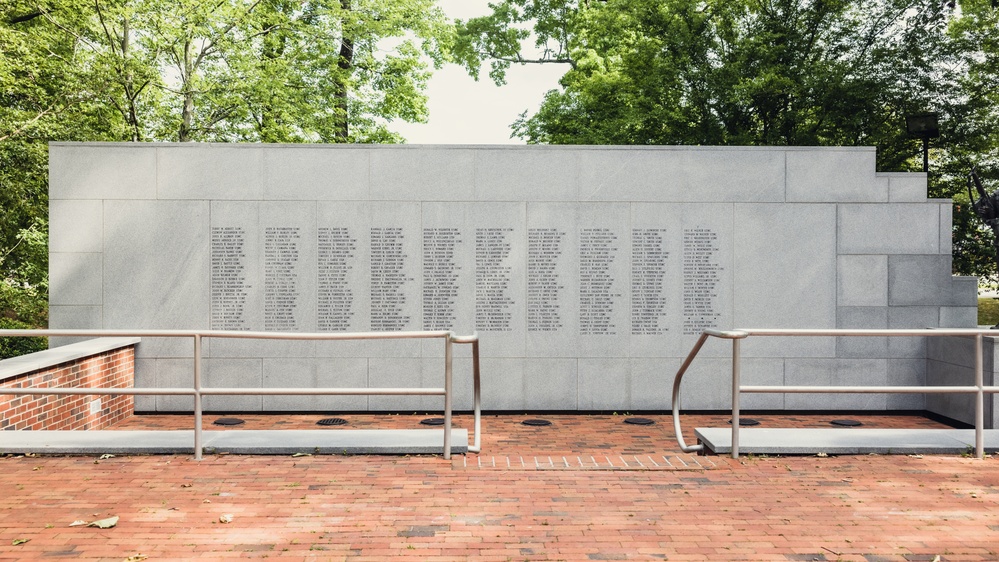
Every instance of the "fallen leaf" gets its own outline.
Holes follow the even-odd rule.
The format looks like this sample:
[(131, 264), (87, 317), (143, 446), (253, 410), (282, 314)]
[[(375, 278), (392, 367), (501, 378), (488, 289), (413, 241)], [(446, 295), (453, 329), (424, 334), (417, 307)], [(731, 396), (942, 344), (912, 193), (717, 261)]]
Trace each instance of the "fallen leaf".
[(110, 459), (115, 457), (115, 455), (111, 454), (104, 454), (99, 457), (100, 460), (105, 460)]
[(824, 452), (820, 452), (815, 455), (818, 457), (823, 458), (828, 457), (828, 454)]
[(103, 519), (91, 522), (88, 526), (104, 529), (115, 527), (119, 519), (118, 515), (112, 517)]
[(143, 554), (136, 554), (127, 558), (126, 558), (124, 562), (138, 562), (143, 560), (147, 560), (148, 556)]
[(181, 484), (181, 488), (189, 488), (193, 486), (193, 484), (187, 483), (183, 484)]
[(81, 520), (76, 520), (69, 525), (70, 527), (79, 526), (85, 526), (89, 524), (87, 521)]
[(17, 546), (22, 545), (28, 542), (29, 542), (30, 539), (18, 538), (12, 540), (12, 546)]
[(222, 514), (219, 518), (219, 522), (226, 524), (232, 522), (233, 518), (233, 514)]
[(297, 457), (301, 457), (312, 456), (310, 453), (305, 453), (299, 452), (292, 455), (293, 458)]

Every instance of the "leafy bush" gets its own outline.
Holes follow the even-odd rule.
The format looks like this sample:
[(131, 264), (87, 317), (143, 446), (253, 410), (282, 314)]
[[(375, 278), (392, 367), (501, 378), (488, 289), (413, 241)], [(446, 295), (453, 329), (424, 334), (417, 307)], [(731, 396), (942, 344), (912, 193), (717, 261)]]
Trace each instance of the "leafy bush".
[[(4, 337), (0, 339), (0, 359), (3, 359), (28, 354), (48, 349), (47, 338), (41, 337)], [(0, 317), (0, 329), (29, 329), (33, 328), (29, 324), (13, 319)]]

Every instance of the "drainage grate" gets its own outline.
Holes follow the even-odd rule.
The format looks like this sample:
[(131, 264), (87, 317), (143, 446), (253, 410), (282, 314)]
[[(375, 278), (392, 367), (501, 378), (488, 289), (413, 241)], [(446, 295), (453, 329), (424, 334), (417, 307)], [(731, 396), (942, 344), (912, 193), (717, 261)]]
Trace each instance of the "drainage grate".
[[(740, 418), (739, 423), (740, 427), (745, 426), (755, 426), (760, 425), (760, 422), (757, 420), (749, 418)], [(733, 423), (731, 419), (727, 422), (730, 424)]]
[(629, 424), (646, 426), (655, 424), (654, 420), (648, 418), (638, 417), (625, 418), (624, 423)]
[(855, 427), (863, 425), (860, 421), (856, 420), (846, 419), (837, 419), (829, 422), (832, 425), (843, 427)]
[(423, 425), (432, 426), (442, 426), (445, 422), (444, 418), (428, 418), (420, 421), (419, 423)]
[(232, 426), (241, 425), (245, 423), (245, 421), (241, 419), (237, 418), (218, 418), (213, 423), (214, 425), (225, 426)]
[(318, 425), (325, 426), (336, 426), (347, 425), (348, 421), (342, 418), (327, 418), (319, 420), (316, 424)]
[(522, 422), (523, 425), (538, 427), (548, 426), (552, 425), (552, 422), (542, 419), (527, 419)]

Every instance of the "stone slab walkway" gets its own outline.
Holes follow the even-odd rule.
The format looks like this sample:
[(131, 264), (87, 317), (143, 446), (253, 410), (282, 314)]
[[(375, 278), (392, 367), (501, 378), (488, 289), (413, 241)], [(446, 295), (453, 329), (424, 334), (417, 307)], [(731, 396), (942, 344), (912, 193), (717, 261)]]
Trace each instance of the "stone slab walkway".
[[(714, 465), (673, 471), (654, 467), (579, 467), (555, 469), (557, 457), (687, 458), (676, 449), (668, 416), (650, 416), (655, 426), (630, 426), (622, 416), (531, 416), (486, 416), (483, 425), (483, 453), (444, 460), (439, 456), (265, 456), (213, 455), (198, 463), (188, 455), (114, 456), (7, 456), (0, 460), (0, 560), (212, 560), (247, 559), (389, 561), (482, 560), (833, 560), (870, 561), (999, 560), (999, 459), (978, 460), (957, 455), (892, 455), (763, 457), (696, 457)], [(415, 426), (423, 416), (345, 416), (353, 427), (403, 428)], [(469, 468), (479, 458), (554, 458), (549, 468)], [(316, 416), (245, 416), (247, 428), (314, 426)], [(856, 417), (868, 427), (942, 427), (929, 419), (889, 416)], [(183, 428), (191, 417), (160, 416), (127, 421), (125, 429)], [(829, 416), (755, 417), (763, 423), (782, 427), (827, 426)], [(725, 416), (685, 416), (684, 428), (724, 425)], [(89, 522), (117, 515), (114, 528), (70, 526), (75, 520)], [(544, 428), (520, 425), (526, 417), (544, 417), (554, 423)], [(469, 416), (457, 416), (456, 426), (471, 430)]]

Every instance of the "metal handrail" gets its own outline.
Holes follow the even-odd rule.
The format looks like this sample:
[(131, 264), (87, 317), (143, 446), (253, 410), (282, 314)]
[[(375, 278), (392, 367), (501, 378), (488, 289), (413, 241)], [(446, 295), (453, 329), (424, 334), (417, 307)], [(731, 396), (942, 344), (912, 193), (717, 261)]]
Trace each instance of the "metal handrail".
[[(709, 337), (732, 340), (732, 458), (739, 458), (740, 393), (880, 393), (975, 394), (975, 447), (977, 459), (984, 458), (984, 394), (989, 393), (999, 393), (999, 386), (984, 386), (982, 349), (984, 335), (999, 335), (994, 329), (935, 329), (772, 329), (704, 330), (675, 375), (672, 396), (672, 412), (674, 428), (679, 446), (683, 452), (699, 452), (704, 450), (704, 444), (687, 445), (683, 439), (680, 421), (680, 387), (683, 376)], [(752, 336), (781, 336), (800, 337), (804, 336), (887, 337), (975, 337), (975, 386), (897, 386), (758, 386), (741, 384), (741, 358), (740, 341)]]
[[(468, 448), (469, 452), (477, 453), (481, 451), (481, 404), (479, 343), (478, 334), (462, 336), (446, 331), (304, 333), (288, 332), (262, 332), (207, 330), (101, 330), (79, 329), (39, 329), (35, 330), (0, 330), (0, 337), (111, 337), (192, 338), (194, 343), (193, 387), (189, 388), (110, 388), (88, 387), (66, 388), (12, 388), (0, 387), (0, 394), (23, 395), (189, 395), (194, 397), (194, 438), (195, 460), (202, 460), (202, 446), (202, 397), (209, 395), (444, 395), (444, 434), (443, 459), (451, 459), (453, 374), (453, 344), (471, 344), (473, 365), (473, 395), (474, 441)], [(443, 388), (246, 388), (202, 387), (202, 338), (230, 338), (286, 340), (369, 340), (442, 338), (445, 343), (445, 379)]]

